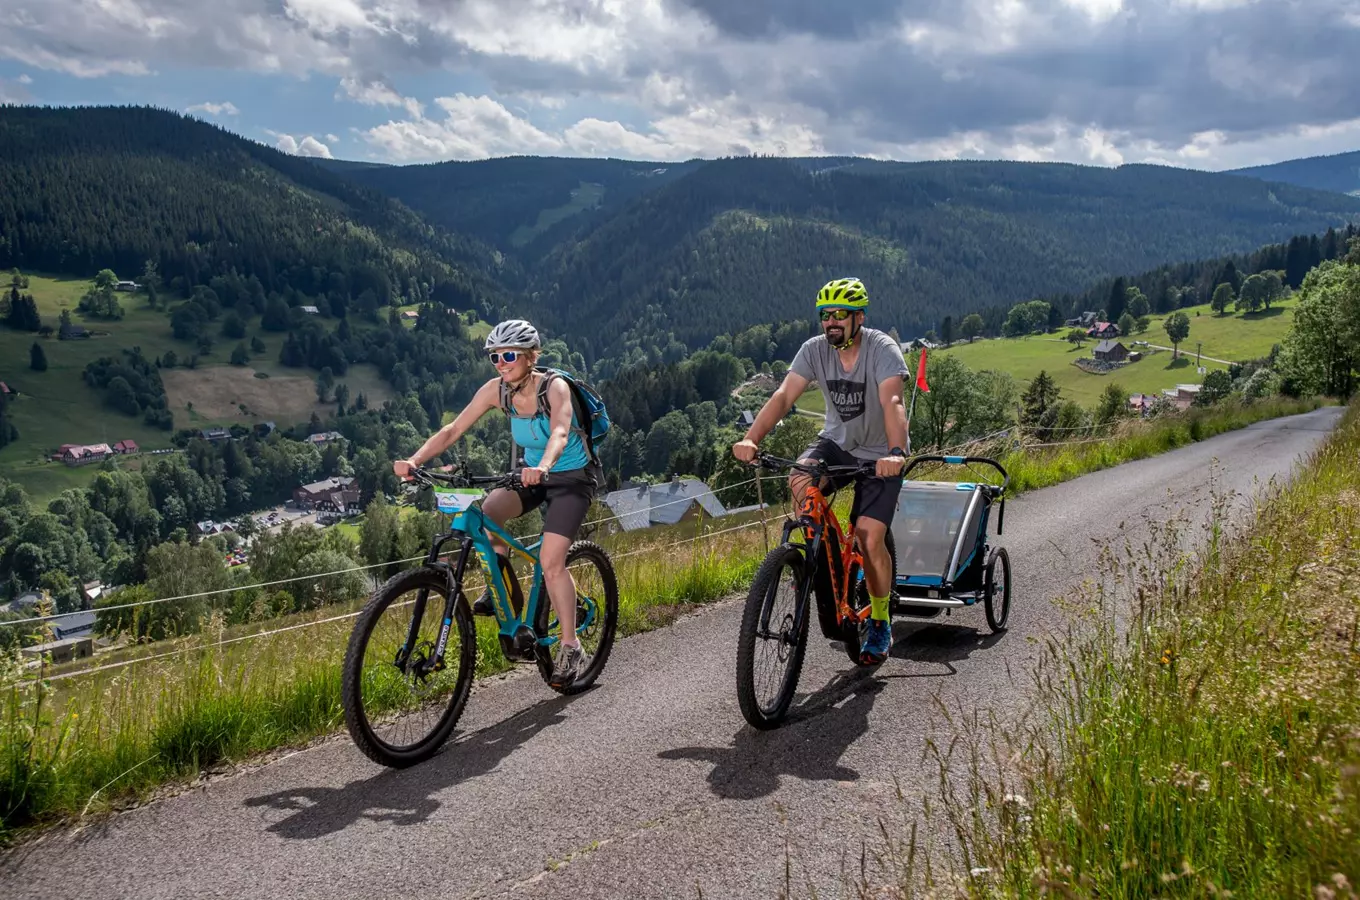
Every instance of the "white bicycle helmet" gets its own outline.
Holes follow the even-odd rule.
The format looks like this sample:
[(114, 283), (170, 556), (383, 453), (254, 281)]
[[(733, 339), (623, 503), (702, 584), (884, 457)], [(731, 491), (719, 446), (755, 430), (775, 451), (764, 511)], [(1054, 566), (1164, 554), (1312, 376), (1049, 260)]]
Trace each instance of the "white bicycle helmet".
[(512, 348), (537, 349), (541, 347), (541, 341), (537, 330), (527, 321), (520, 319), (505, 320), (496, 325), (487, 336), (484, 346), (487, 350), (495, 348)]

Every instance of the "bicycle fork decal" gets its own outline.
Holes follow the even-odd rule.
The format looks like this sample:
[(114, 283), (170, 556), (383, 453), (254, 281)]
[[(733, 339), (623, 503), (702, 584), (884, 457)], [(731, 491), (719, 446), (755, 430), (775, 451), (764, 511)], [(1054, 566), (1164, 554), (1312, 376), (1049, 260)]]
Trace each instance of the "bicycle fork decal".
[(437, 643), (434, 660), (442, 661), (451, 627), (452, 621), (452, 617), (446, 615), (443, 620), (439, 637)]

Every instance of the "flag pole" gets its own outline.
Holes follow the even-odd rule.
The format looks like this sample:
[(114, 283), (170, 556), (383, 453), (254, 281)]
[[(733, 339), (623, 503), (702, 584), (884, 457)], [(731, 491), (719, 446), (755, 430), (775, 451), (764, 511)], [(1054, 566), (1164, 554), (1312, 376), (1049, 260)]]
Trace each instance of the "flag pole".
[(914, 414), (914, 407), (919, 389), (924, 379), (924, 372), (926, 353), (927, 348), (923, 347), (914, 380), (912, 393), (908, 412), (907, 435), (907, 454), (911, 453), (911, 439), (910, 432), (911, 424)]

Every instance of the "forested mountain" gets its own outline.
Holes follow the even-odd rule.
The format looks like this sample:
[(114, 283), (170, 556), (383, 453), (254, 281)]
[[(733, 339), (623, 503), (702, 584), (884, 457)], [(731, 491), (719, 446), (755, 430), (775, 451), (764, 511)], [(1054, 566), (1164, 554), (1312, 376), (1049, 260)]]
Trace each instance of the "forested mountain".
[(1231, 170), (1227, 173), (1273, 182), (1280, 182), (1320, 190), (1360, 195), (1360, 150), (1339, 154), (1291, 160), (1269, 165)]
[(313, 160), (316, 165), (341, 173), (359, 183), (381, 191), (424, 214), (431, 222), (457, 232), (473, 234), (507, 251), (518, 251), (529, 258), (544, 252), (585, 223), (623, 207), (627, 202), (702, 167), (703, 162), (655, 163), (617, 160), (544, 157), (508, 157), (474, 161), (456, 161), (404, 166), (377, 166), (338, 160)]
[(501, 271), (494, 252), (480, 242), (435, 228), (394, 200), (317, 166), (177, 113), (151, 108), (41, 108), (0, 106), (0, 266), (86, 276), (108, 267), (130, 278), (152, 260), (163, 282), (185, 296), (217, 275), (258, 279), (265, 295), (280, 293), (289, 301), (322, 296), (343, 303), (369, 289), (380, 307), (394, 294), (422, 300), (429, 295), (462, 308), (486, 299), (498, 307), (506, 295), (496, 276), (516, 280), (513, 271)]
[(1301, 233), (1316, 233), (1360, 217), (1360, 199), (1225, 175), (1141, 165), (1111, 169), (1060, 164), (957, 162), (904, 164), (856, 160), (815, 171), (805, 161), (747, 158), (716, 160), (638, 199), (605, 220), (578, 232), (534, 267), (529, 288), (543, 304), (541, 316), (576, 340), (589, 341), (594, 355), (614, 354), (641, 340), (663, 347), (670, 336), (693, 348), (721, 331), (803, 315), (824, 280), (855, 273), (868, 282), (876, 321), (905, 333), (923, 331), (940, 317), (1086, 287), (1106, 276), (1148, 269), (1173, 261), (1242, 252)]
[(1187, 260), (1218, 257), (1360, 220), (1360, 198), (1236, 176), (1143, 165), (1116, 168), (1007, 162), (894, 163), (852, 158), (736, 158), (679, 163), (523, 157), (411, 167), (291, 157), (194, 119), (151, 108), (46, 109), (3, 106), (0, 110), (0, 267), (89, 275), (107, 267), (133, 277), (151, 260), (163, 284), (185, 298), (223, 278), (244, 286), (256, 314), (277, 296), (289, 306), (316, 304), (324, 318), (358, 310), (371, 320), (385, 305), (426, 300), (495, 317), (504, 312), (530, 316), (573, 344), (592, 366), (605, 359), (675, 360), (721, 334), (804, 315), (818, 286), (830, 278), (853, 273), (869, 282), (875, 323), (919, 334), (947, 316), (1084, 290), (1104, 279)]

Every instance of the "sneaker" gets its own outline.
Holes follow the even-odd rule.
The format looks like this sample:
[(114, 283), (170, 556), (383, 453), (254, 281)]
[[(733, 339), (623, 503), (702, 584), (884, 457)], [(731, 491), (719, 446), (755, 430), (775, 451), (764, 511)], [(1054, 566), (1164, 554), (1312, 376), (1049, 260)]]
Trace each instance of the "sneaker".
[(493, 597), (491, 589), (487, 587), (472, 605), (472, 611), (474, 615), (478, 615), (490, 617), (495, 617)]
[(871, 618), (861, 623), (860, 628), (860, 665), (876, 665), (881, 663), (887, 658), (892, 642), (890, 622)]
[(591, 658), (579, 644), (570, 646), (559, 645), (552, 675), (549, 681), (549, 685), (554, 688), (561, 688), (572, 684), (584, 671), (589, 666)]

